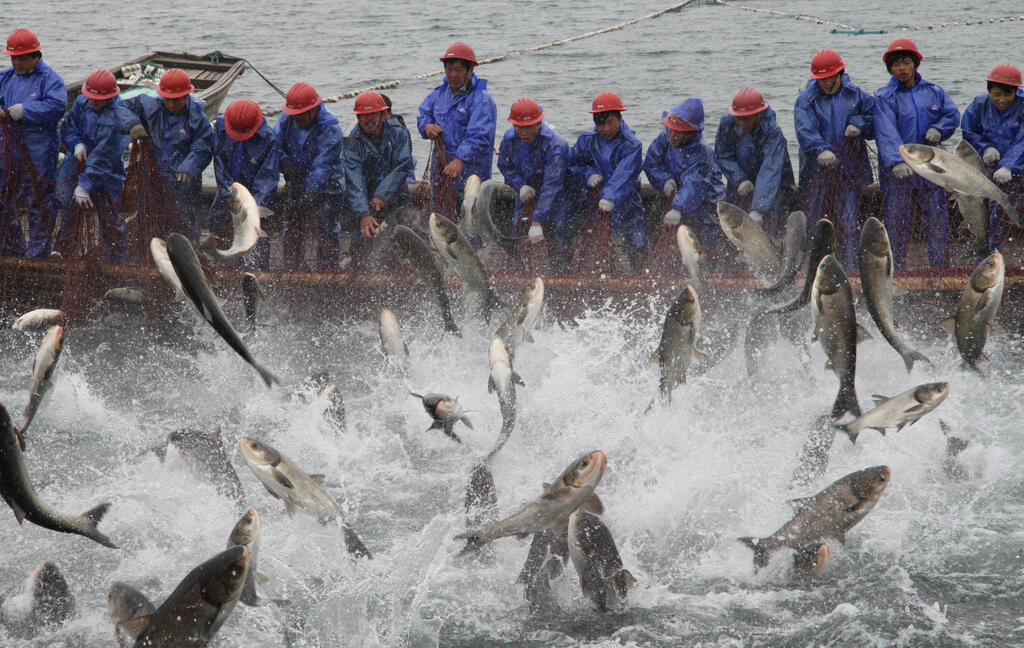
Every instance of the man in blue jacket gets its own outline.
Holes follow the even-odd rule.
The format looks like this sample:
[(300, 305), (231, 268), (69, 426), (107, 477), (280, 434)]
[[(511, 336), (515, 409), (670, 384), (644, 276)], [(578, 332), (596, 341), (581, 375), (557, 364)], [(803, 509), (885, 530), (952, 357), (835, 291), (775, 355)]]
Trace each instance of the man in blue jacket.
[(683, 222), (695, 230), (705, 250), (713, 250), (717, 247), (720, 228), (716, 212), (716, 203), (725, 199), (724, 183), (721, 171), (715, 162), (712, 148), (702, 137), (705, 117), (702, 100), (698, 98), (688, 98), (663, 114), (662, 122), (665, 128), (650, 145), (644, 163), (644, 170), (651, 185), (663, 193), (670, 202), (663, 220), (664, 225), (673, 228)]
[[(280, 174), (278, 149), (274, 132), (267, 123), (258, 104), (250, 100), (242, 99), (231, 103), (222, 116), (218, 117), (214, 129), (214, 167), (217, 186), (217, 192), (209, 213), (209, 229), (211, 234), (227, 240), (232, 238), (229, 201), (231, 184), (238, 182), (247, 188), (260, 207), (268, 208), (275, 195)], [(266, 268), (269, 263), (269, 241), (262, 236), (252, 251), (247, 254), (246, 264), (251, 267)]]
[(344, 206), (345, 173), (342, 161), (343, 149), (343, 133), (338, 120), (327, 108), (313, 86), (300, 82), (289, 88), (282, 116), (274, 128), (280, 153), (280, 165), (287, 184), (288, 212), (282, 220), (284, 264), (287, 269), (297, 269), (304, 259), (307, 234), (306, 218), (314, 218), (318, 235), (318, 253), (316, 267), (322, 269), (337, 267), (339, 260), (339, 242), (341, 231), (341, 213)]
[(204, 103), (192, 95), (194, 88), (187, 73), (177, 68), (167, 70), (162, 76), (157, 90), (158, 98), (143, 94), (124, 100), (124, 104), (139, 117), (141, 127), (148, 136), (162, 172), (166, 184), (186, 219), (192, 224), (193, 232), (186, 233), (197, 243), (200, 232), (199, 214), (202, 197), (202, 174), (213, 158), (213, 130), (204, 112)]
[(477, 62), (473, 51), (466, 43), (457, 42), (448, 48), (441, 58), (445, 69), (445, 80), (428, 94), (419, 107), (418, 128), (422, 138), (443, 141), (449, 161), (442, 167), (436, 154), (431, 162), (431, 179), (432, 205), (435, 211), (443, 208), (446, 216), (456, 217), (454, 211), (462, 201), (462, 194), (466, 179), (475, 174), (483, 181), (491, 177), (497, 113), (495, 102), (487, 92), (487, 81), (472, 74)]
[[(976, 96), (963, 114), (961, 128), (963, 136), (980, 154), (994, 181), (1014, 200), (1019, 211), (1024, 204), (1024, 92), (1021, 88), (1022, 78), (1020, 69), (1006, 62), (995, 66), (987, 78), (988, 93)], [(989, 248), (999, 250), (1009, 224), (1001, 206), (995, 201), (989, 201)]]
[(592, 190), (599, 191), (598, 215), (610, 217), (612, 243), (621, 265), (628, 265), (635, 269), (648, 245), (643, 206), (641, 201), (639, 176), (643, 165), (642, 145), (620, 115), (626, 110), (620, 97), (613, 92), (607, 91), (598, 94), (593, 101), (591, 112), (595, 125), (594, 130), (580, 134), (570, 152), (570, 170), (577, 180)]
[[(62, 127), (63, 142), (69, 154), (62, 163), (73, 170), (80, 162), (85, 162), (85, 168), (78, 176), (72, 198), (81, 210), (95, 209), (99, 219), (100, 258), (106, 262), (123, 263), (125, 251), (125, 223), (116, 213), (116, 205), (121, 195), (126, 174), (123, 162), (123, 155), (129, 143), (129, 128), (139, 120), (123, 105), (115, 77), (109, 71), (100, 69), (92, 73), (82, 87), (81, 95), (75, 100)], [(66, 252), (72, 252), (71, 245), (72, 237), (81, 234), (74, 231), (71, 210), (65, 205), (61, 227), (60, 244)]]
[[(12, 164), (17, 178), (16, 199), (19, 205), (27, 208), (30, 231), (27, 252), (30, 257), (46, 257), (50, 251), (52, 232), (57, 209), (54, 192), (54, 187), (59, 145), (57, 127), (66, 107), (67, 96), (64, 82), (56, 72), (41, 60), (41, 46), (36, 36), (27, 29), (17, 29), (9, 37), (3, 54), (11, 56), (12, 67), (0, 72), (0, 121), (8, 122), (13, 138), (13, 160), (0, 159), (0, 184), (5, 174), (1, 172), (6, 164)], [(27, 253), (20, 217), (11, 204), (3, 209), (4, 222), (0, 234), (0, 254), (19, 256)], [(22, 145), (28, 154), (28, 159), (22, 158)]]
[(775, 113), (758, 90), (748, 87), (742, 89), (735, 94), (728, 114), (721, 119), (715, 140), (715, 160), (727, 180), (726, 200), (738, 205), (746, 198), (750, 203), (749, 216), (761, 222), (765, 230), (774, 235), (780, 233), (795, 196), (795, 181), (785, 137), (777, 122)]
[(889, 83), (875, 91), (875, 129), (879, 158), (879, 178), (883, 199), (883, 220), (889, 235), (896, 269), (904, 267), (911, 231), (913, 206), (917, 204), (928, 250), (930, 265), (943, 268), (948, 265), (948, 241), (949, 223), (946, 193), (941, 187), (913, 173), (899, 153), (899, 145), (906, 143), (919, 143), (936, 146), (953, 134), (960, 122), (960, 114), (955, 104), (943, 88), (922, 78), (917, 70), (923, 58), (912, 40), (900, 37), (892, 42), (882, 58), (892, 77)]
[(801, 203), (811, 225), (827, 215), (835, 222), (844, 266), (848, 271), (857, 268), (857, 251), (860, 239), (859, 204), (861, 189), (874, 181), (865, 141), (874, 138), (874, 98), (852, 83), (844, 71), (846, 66), (837, 51), (823, 48), (812, 57), (810, 79), (796, 101), (794, 111), (795, 128), (800, 149), (799, 158)]
[(376, 237), (382, 222), (389, 221), (393, 224), (409, 225), (406, 213), (410, 197), (407, 180), (413, 165), (410, 136), (404, 125), (395, 118), (387, 119), (389, 108), (382, 95), (371, 90), (357, 96), (354, 107), (358, 124), (350, 131), (344, 154), (344, 165), (349, 209), (356, 221), (358, 231), (353, 242), (354, 252), (361, 256), (369, 251), (370, 246), (364, 243)]
[(512, 104), (508, 121), (514, 125), (505, 132), (499, 147), (498, 164), (506, 182), (516, 193), (513, 222), (500, 229), (508, 230), (528, 213), (530, 221), (528, 239), (533, 245), (545, 240), (545, 229), (556, 247), (550, 252), (555, 272), (564, 272), (569, 262), (568, 247), (572, 239), (571, 219), (574, 201), (568, 178), (569, 144), (544, 121), (542, 108), (532, 98), (520, 98)]

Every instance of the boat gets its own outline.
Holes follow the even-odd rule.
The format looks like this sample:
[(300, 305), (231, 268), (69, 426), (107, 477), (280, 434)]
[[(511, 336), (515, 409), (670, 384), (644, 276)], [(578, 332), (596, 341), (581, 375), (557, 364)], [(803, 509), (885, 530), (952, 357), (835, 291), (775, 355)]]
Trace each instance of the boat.
[[(187, 72), (196, 90), (194, 95), (205, 102), (204, 111), (208, 119), (215, 120), (222, 104), (236, 78), (242, 74), (246, 66), (245, 60), (216, 52), (200, 55), (178, 52), (153, 51), (109, 70), (116, 78), (123, 98), (128, 98), (140, 94), (148, 94), (155, 96), (160, 77), (165, 69), (178, 68)], [(80, 93), (85, 79), (67, 85), (68, 101), (69, 108)]]

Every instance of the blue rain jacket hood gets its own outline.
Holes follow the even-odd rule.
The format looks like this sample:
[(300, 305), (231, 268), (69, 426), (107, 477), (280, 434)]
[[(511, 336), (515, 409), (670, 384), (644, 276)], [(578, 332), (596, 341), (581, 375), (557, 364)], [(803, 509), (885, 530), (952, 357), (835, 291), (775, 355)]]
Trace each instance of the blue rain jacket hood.
[(22, 135), (30, 157), (37, 171), (45, 177), (53, 178), (56, 170), (59, 149), (58, 124), (66, 109), (67, 99), (65, 84), (59, 75), (40, 58), (32, 71), (25, 75), (17, 75), (12, 67), (0, 72), (0, 108), (6, 109), (15, 104), (21, 104), (24, 114), (22, 120), (9, 122), (12, 131)]
[(905, 143), (924, 143), (924, 134), (931, 127), (940, 131), (942, 140), (950, 138), (960, 123), (960, 113), (953, 101), (942, 87), (924, 79), (917, 73), (915, 85), (908, 89), (892, 77), (889, 83), (875, 91), (875, 134), (882, 167), (888, 169), (902, 161), (898, 147)]
[(671, 113), (683, 120), (693, 124), (696, 128), (697, 132), (702, 132), (704, 128), (704, 120), (705, 116), (703, 104), (700, 98), (691, 97), (684, 100), (662, 115), (663, 118)]
[(185, 172), (194, 179), (200, 178), (212, 160), (214, 140), (212, 127), (204, 112), (204, 102), (188, 94), (185, 110), (174, 116), (164, 108), (162, 98), (145, 95), (139, 95), (123, 101), (125, 106), (137, 116), (146, 130), (162, 171), (169, 180), (179, 173)]
[(981, 155), (987, 147), (995, 147), (1002, 156), (997, 166), (1006, 166), (1016, 173), (1024, 172), (1024, 89), (1018, 88), (1014, 101), (1003, 111), (998, 110), (987, 93), (977, 96), (963, 113), (961, 124), (963, 136)]
[(307, 128), (302, 128), (291, 115), (282, 115), (274, 129), (279, 151), (279, 167), (296, 166), (303, 183), (303, 188), (318, 193), (343, 193), (345, 185), (345, 172), (343, 164), (343, 144), (344, 136), (338, 120), (327, 108), (321, 101), (314, 122)]
[(462, 180), (474, 174), (485, 180), (491, 177), (497, 117), (496, 103), (486, 91), (488, 81), (471, 74), (471, 91), (462, 95), (454, 95), (449, 87), (447, 79), (429, 93), (419, 107), (417, 122), (419, 133), (425, 138), (425, 126), (432, 123), (442, 126), (444, 143), (451, 159), (461, 159), (464, 163)]

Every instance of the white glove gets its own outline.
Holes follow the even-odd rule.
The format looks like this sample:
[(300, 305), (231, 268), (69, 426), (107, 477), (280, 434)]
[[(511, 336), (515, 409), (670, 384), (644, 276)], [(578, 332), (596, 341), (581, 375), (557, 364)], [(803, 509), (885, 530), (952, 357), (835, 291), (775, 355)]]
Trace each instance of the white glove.
[(615, 208), (615, 203), (609, 200), (605, 199), (601, 199), (598, 204), (598, 210), (605, 212), (612, 212)]
[(1012, 172), (1010, 168), (1003, 166), (998, 169), (993, 175), (993, 179), (1000, 184), (1004, 184), (1008, 182), (1012, 179)]
[(527, 185), (523, 185), (519, 192), (519, 197), (521, 202), (527, 202), (535, 198), (536, 194), (535, 190), (531, 186)]
[(911, 168), (905, 162), (900, 162), (892, 166), (891, 171), (894, 177), (901, 180), (909, 178), (912, 174)]
[(681, 221), (681, 211), (674, 209), (672, 209), (665, 214), (663, 218), (663, 224), (666, 226), (678, 226)]
[(81, 161), (85, 162), (87, 155), (87, 151), (85, 145), (81, 143), (77, 143), (74, 148), (74, 157)]
[(860, 136), (862, 132), (859, 128), (854, 125), (850, 124), (846, 127), (844, 134), (846, 138), (855, 138)]
[(826, 167), (830, 167), (835, 164), (836, 160), (835, 154), (829, 149), (826, 149), (817, 155), (817, 163), (821, 166)]
[(753, 210), (748, 213), (750, 218), (759, 224), (763, 224), (763, 214), (757, 210)]
[(595, 188), (601, 184), (604, 180), (603, 175), (595, 173), (589, 176), (587, 180), (587, 185), (591, 188)]
[(675, 180), (671, 178), (665, 182), (663, 188), (663, 194), (667, 197), (671, 196), (678, 190), (678, 186)]
[(528, 239), (530, 243), (538, 243), (544, 240), (544, 236), (542, 226), (538, 224), (534, 224), (529, 228), (528, 235)]
[(993, 165), (1000, 161), (1001, 156), (1000, 152), (994, 147), (987, 147), (983, 153), (983, 160), (986, 165)]
[(937, 128), (931, 127), (926, 130), (924, 137), (925, 141), (932, 145), (937, 144), (941, 141), (941, 133)]
[(20, 121), (24, 116), (22, 104), (18, 103), (11, 106), (7, 109), (7, 113), (10, 118), (15, 121)]
[(90, 208), (94, 206), (89, 193), (80, 185), (75, 187), (74, 195), (74, 199), (79, 206)]
[(748, 180), (742, 180), (737, 187), (737, 192), (740, 197), (745, 197), (749, 195), (753, 192), (754, 188), (753, 183)]

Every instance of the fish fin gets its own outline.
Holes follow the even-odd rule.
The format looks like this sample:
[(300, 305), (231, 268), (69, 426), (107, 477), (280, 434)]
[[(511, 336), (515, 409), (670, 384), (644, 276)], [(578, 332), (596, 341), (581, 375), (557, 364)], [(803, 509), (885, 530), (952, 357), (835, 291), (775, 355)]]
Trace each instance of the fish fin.
[(255, 229), (257, 236), (260, 238), (266, 238), (270, 236), (262, 229), (263, 228), (258, 227)]
[(308, 476), (319, 486), (322, 488), (324, 487), (325, 479), (325, 474), (309, 474)]
[(853, 427), (852, 422), (847, 424), (834, 424), (835, 428), (843, 430), (847, 435), (852, 443), (850, 444), (855, 444), (861, 430), (858, 430)]
[(489, 376), (488, 380), (487, 389), (488, 393), (492, 393), (496, 390), (496, 386), (494, 380), (492, 376)]
[(270, 217), (274, 216), (274, 211), (266, 207), (260, 206), (258, 207), (259, 213), (261, 218)]
[(15, 502), (12, 500), (8, 502), (12, 509), (19, 524), (22, 524), (25, 517), (25, 513), (21, 507)]
[(1007, 333), (1006, 329), (1001, 325), (994, 321), (989, 321), (987, 325), (988, 325), (990, 333), (994, 335), (1006, 335)]
[[(873, 427), (869, 429), (873, 429), (880, 432), (881, 435), (884, 436), (886, 435), (887, 428), (883, 427)], [(902, 429), (902, 426), (896, 430)]]
[(111, 505), (108, 501), (97, 506), (84, 513), (83, 516), (87, 520), (88, 532), (80, 534), (93, 540), (98, 543), (110, 548), (117, 549), (118, 547), (108, 538), (97, 530), (97, 525), (109, 509)]
[(838, 531), (835, 536), (836, 538), (840, 543), (841, 544), (845, 545), (846, 539), (846, 533), (843, 531)]
[(617, 577), (620, 577), (623, 583), (623, 589), (628, 589), (634, 586), (638, 583), (637, 579), (632, 575), (630, 571), (626, 569), (622, 569), (617, 575)]
[(888, 402), (892, 398), (882, 395), (878, 394), (874, 394), (872, 397), (876, 407)]
[(23, 433), (16, 428), (12, 424), (12, 429), (18, 441), (19, 446), (22, 452), (25, 452), (26, 446)]
[(737, 539), (754, 551), (754, 560), (755, 568), (762, 568), (768, 565), (770, 556), (768, 552), (764, 547), (760, 539), (752, 537), (742, 537)]
[(455, 539), (462, 539), (466, 541), (465, 545), (458, 554), (459, 557), (470, 555), (475, 555), (484, 544), (480, 539), (481, 530), (472, 530), (455, 536)]
[(892, 293), (893, 297), (898, 297), (909, 294), (910, 290), (896, 283), (892, 283)]
[(260, 584), (266, 584), (271, 580), (266, 575), (261, 572), (257, 572), (254, 577), (255, 581)]
[(107, 503), (103, 503), (87, 511), (83, 514), (94, 526), (99, 523), (112, 505), (108, 502)]
[(289, 489), (294, 489), (295, 487), (293, 482), (285, 475), (276, 469), (273, 473), (273, 477), (275, 481), (279, 483), (283, 486)]
[(291, 501), (287, 500), (283, 500), (284, 502), (286, 512), (290, 517), (294, 516), (298, 509)]
[(520, 375), (513, 370), (511, 377), (513, 382), (520, 385), (525, 387), (526, 385)]
[(814, 497), (808, 497), (804, 498), (796, 498), (786, 501), (792, 508), (796, 514), (806, 511), (814, 506)]
[(864, 327), (857, 323), (857, 342), (858, 344), (866, 340), (873, 339), (873, 336)]
[(932, 366), (931, 360), (919, 352), (911, 350), (911, 352), (902, 357), (908, 374), (912, 372), (915, 361), (923, 361)]
[(474, 428), (468, 416), (464, 415), (459, 418), (460, 422), (461, 420), (470, 430), (474, 429)]
[(517, 539), (522, 540), (529, 537), (534, 533), (530, 531), (525, 531), (518, 533), (514, 534), (514, 535)]
[(939, 326), (944, 330), (951, 335), (955, 335), (955, 317), (951, 316), (939, 322)]
[(342, 528), (343, 538), (346, 546), (346, 550), (356, 558), (361, 558), (372, 559), (372, 555), (368, 549), (363, 543), (349, 524), (342, 522)]
[(826, 359), (825, 365), (824, 365), (826, 370), (833, 370), (833, 365), (830, 359)]
[(116, 624), (115, 629), (115, 636), (119, 635), (123, 633), (123, 635), (129, 637), (132, 642), (135, 642), (148, 626), (150, 621), (151, 615), (143, 615), (134, 617)]
[(595, 514), (600, 515), (604, 513), (604, 508), (603, 503), (597, 494), (593, 494), (581, 504), (580, 508)]
[(648, 361), (649, 364), (658, 364), (660, 361), (661, 350), (659, 346), (653, 353), (652, 353)]
[(425, 430), (428, 432), (435, 429), (439, 429), (445, 431), (445, 433), (448, 433), (446, 427), (442, 421), (438, 420), (434, 420), (430, 426)]
[(253, 363), (252, 365), (257, 371), (264, 382), (267, 388), (271, 388), (274, 383), (280, 383), (279, 379), (272, 373), (268, 370), (257, 364)]
[[(700, 360), (706, 360), (705, 354), (703, 353), (694, 346), (692, 350), (692, 356)], [(683, 381), (685, 383), (685, 375)]]
[(408, 393), (412, 396), (417, 398), (421, 400), (422, 402), (423, 397), (422, 395), (414, 393), (410, 391)]

